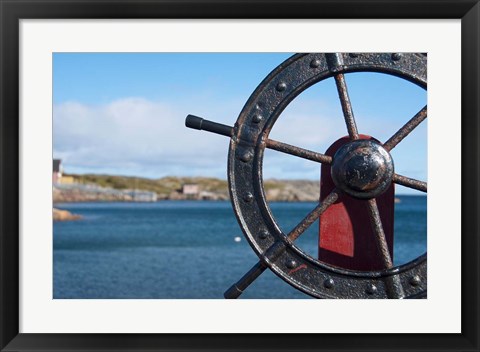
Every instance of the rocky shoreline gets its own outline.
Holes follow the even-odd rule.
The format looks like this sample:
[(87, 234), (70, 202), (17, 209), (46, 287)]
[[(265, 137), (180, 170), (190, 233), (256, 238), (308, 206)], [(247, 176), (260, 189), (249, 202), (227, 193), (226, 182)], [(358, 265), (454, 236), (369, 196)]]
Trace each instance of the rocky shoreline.
[[(230, 200), (227, 181), (213, 178), (193, 178), (168, 177), (156, 180), (150, 180), (144, 184), (136, 182), (143, 187), (137, 191), (152, 192), (156, 195), (152, 201), (171, 200), (204, 200), (225, 201)], [(53, 203), (78, 202), (114, 201), (127, 202), (136, 201), (131, 195), (122, 188), (105, 187), (106, 183), (99, 183), (86, 185), (82, 183), (77, 186), (73, 185), (66, 187), (54, 187), (53, 192)], [(282, 201), (287, 202), (318, 201), (320, 194), (320, 188), (319, 181), (303, 180), (284, 180), (270, 179), (264, 181), (265, 196), (269, 202), (277, 202)], [(182, 190), (182, 185), (187, 184), (195, 184), (198, 191), (194, 194), (185, 194)], [(111, 179), (115, 180), (115, 176), (108, 176), (109, 180)], [(99, 176), (96, 177), (102, 181)]]

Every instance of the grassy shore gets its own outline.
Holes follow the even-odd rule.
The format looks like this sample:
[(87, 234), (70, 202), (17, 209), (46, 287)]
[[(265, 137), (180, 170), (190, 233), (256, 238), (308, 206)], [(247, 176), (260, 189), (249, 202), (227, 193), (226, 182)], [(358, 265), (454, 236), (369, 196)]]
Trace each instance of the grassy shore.
[[(182, 186), (185, 184), (197, 184), (199, 192), (193, 199), (229, 200), (228, 181), (215, 178), (203, 177), (180, 177), (170, 176), (157, 179), (153, 179), (137, 177), (109, 175), (89, 174), (80, 175), (72, 174), (65, 175), (73, 177), (76, 183), (86, 185), (93, 185), (106, 188), (118, 190), (123, 190), (132, 189), (144, 191), (155, 192), (159, 200), (166, 199), (190, 199), (193, 197), (188, 197), (182, 194)], [(271, 179), (264, 181), (264, 187), (266, 196), (269, 201), (316, 201), (319, 197), (319, 182), (308, 180), (281, 180)], [(54, 190), (54, 200), (59, 201), (67, 199), (71, 201), (86, 201), (86, 195), (82, 195), (82, 192), (76, 192), (73, 198), (71, 191), (69, 197), (65, 197), (65, 191), (59, 190)]]

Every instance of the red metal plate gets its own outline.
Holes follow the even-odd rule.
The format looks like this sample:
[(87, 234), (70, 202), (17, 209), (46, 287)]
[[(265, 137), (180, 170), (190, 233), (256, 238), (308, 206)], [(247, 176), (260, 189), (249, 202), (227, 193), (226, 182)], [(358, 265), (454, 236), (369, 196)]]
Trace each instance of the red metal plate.
[[(320, 217), (319, 242), (319, 260), (337, 266), (348, 269), (366, 271), (379, 270), (384, 269), (381, 258), (381, 254), (377, 248), (367, 209), (367, 201), (358, 199), (342, 194), (337, 202), (328, 208)], [(376, 199), (390, 253), (393, 261), (393, 238), (394, 216), (394, 183), (385, 192)], [(330, 172), (330, 166), (322, 163), (321, 170), (321, 187), (320, 198), (321, 202), (335, 187)], [(331, 145), (325, 154), (331, 156), (344, 144), (351, 140), (344, 136)], [(360, 135), (360, 139), (375, 139), (367, 135)]]

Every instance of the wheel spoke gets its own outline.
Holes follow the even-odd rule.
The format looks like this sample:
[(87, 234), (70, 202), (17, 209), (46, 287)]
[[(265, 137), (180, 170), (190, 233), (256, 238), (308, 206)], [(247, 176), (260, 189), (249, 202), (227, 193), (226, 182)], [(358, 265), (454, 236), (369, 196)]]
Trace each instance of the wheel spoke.
[(396, 146), (422, 122), (427, 116), (427, 106), (422, 109), (401, 128), (388, 140), (384, 143), (383, 147), (388, 151), (392, 150)]
[(377, 204), (375, 198), (373, 198), (368, 200), (368, 210), (373, 231), (374, 231), (376, 244), (382, 256), (382, 261), (385, 268), (388, 269), (392, 267), (393, 265), (387, 243)]
[(402, 185), (406, 187), (418, 190), (423, 192), (427, 192), (427, 183), (425, 182), (403, 176), (398, 174), (394, 174), (392, 180), (394, 183)]
[[(324, 211), (338, 199), (338, 194), (336, 190), (334, 190), (320, 203), (287, 235), (287, 239), (292, 242), (298, 238), (309, 226), (313, 224)], [(224, 297), (228, 299), (237, 299), (249, 285), (253, 282), (264, 272), (267, 267), (263, 261), (259, 261), (236, 283), (231, 286), (224, 294)], [(267, 251), (267, 257), (271, 260), (273, 260), (281, 254), (285, 248), (285, 246), (273, 244)]]
[(400, 278), (397, 274), (392, 276), (385, 276), (384, 281), (386, 288), (387, 297), (391, 299), (401, 299), (405, 298), (405, 294), (403, 288)]
[(338, 193), (335, 189), (320, 203), (287, 235), (288, 239), (293, 242), (302, 234), (318, 219), (320, 215), (328, 209), (328, 207), (337, 201), (338, 197)]
[(185, 126), (189, 128), (200, 130), (205, 130), (210, 132), (215, 133), (229, 137), (231, 137), (233, 133), (233, 127), (221, 124), (216, 122), (210, 121), (194, 115), (187, 115), (185, 122)]
[[(380, 215), (377, 204), (376, 199), (373, 198), (368, 200), (368, 210), (372, 228), (375, 236), (376, 243), (381, 255), (383, 263), (385, 269), (389, 269), (393, 267), (392, 259), (388, 247)], [(387, 294), (388, 298), (403, 298), (405, 295), (398, 275), (384, 277)]]
[(231, 286), (224, 294), (224, 298), (229, 299), (234, 299), (238, 298), (249, 285), (254, 281), (264, 272), (267, 267), (265, 263), (260, 261), (254, 265), (239, 281)]
[(356, 124), (354, 117), (352, 108), (346, 84), (345, 78), (343, 73), (336, 73), (334, 76), (337, 88), (338, 93), (340, 100), (344, 117), (347, 127), (348, 132), (350, 139), (354, 140), (359, 138), (358, 132)]
[(331, 164), (332, 160), (331, 156), (326, 155), (312, 151), (302, 148), (290, 145), (285, 143), (270, 139), (266, 139), (266, 147), (270, 149), (274, 150), (288, 154), (302, 158), (326, 164)]

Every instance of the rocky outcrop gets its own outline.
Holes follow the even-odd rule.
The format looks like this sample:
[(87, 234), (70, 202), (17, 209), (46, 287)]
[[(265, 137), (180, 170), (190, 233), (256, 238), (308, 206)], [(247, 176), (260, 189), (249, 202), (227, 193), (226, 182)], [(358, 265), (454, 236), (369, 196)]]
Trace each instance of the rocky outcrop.
[(73, 214), (70, 212), (66, 210), (62, 210), (55, 208), (53, 208), (53, 220), (56, 221), (65, 221), (78, 220), (82, 218), (81, 216), (77, 214)]
[(300, 201), (318, 201), (320, 196), (320, 191), (319, 182), (306, 180), (277, 180), (271, 179), (264, 182), (266, 192), (265, 190), (267, 201), (285, 201), (289, 202)]
[(107, 201), (133, 201), (132, 197), (126, 194), (119, 193), (114, 193), (100, 192), (93, 190), (92, 191), (83, 189), (53, 189), (53, 203), (76, 202), (84, 202)]

